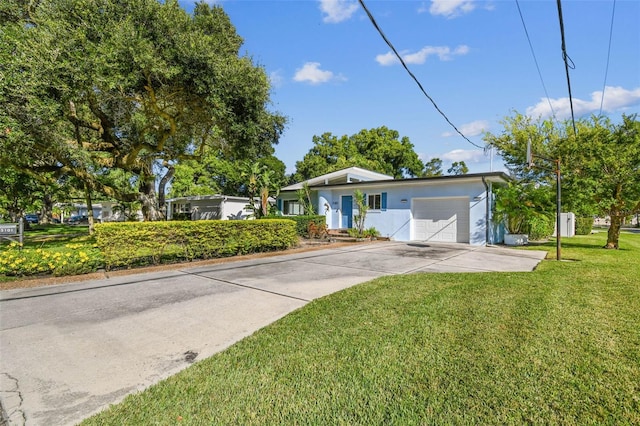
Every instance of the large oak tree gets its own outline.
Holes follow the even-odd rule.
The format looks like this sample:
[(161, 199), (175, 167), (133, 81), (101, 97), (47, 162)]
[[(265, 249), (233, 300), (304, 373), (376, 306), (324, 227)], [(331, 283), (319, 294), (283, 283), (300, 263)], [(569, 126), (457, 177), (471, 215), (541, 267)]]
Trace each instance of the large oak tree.
[[(221, 7), (198, 3), (192, 15), (183, 10), (176, 0), (128, 0), (42, 0), (35, 2), (8, 0), (0, 8), (0, 72), (0, 128), (5, 129), (0, 140), (0, 165), (9, 165), (37, 176), (43, 173), (66, 174), (82, 181), (88, 191), (97, 191), (124, 202), (140, 201), (146, 219), (159, 219), (161, 203), (155, 190), (159, 181), (161, 195), (177, 161), (196, 158), (209, 149), (233, 152), (236, 159), (271, 154), (285, 125), (285, 118), (268, 110), (270, 86), (264, 69), (253, 64), (250, 58), (238, 55), (242, 40)], [(131, 176), (129, 188), (113, 181), (114, 169)]]

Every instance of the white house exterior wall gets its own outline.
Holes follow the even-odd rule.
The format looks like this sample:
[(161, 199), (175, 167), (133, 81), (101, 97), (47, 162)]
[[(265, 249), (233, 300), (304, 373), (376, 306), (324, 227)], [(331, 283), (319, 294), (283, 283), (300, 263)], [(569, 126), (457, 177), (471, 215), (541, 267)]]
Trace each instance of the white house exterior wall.
[(220, 219), (224, 220), (231, 219), (246, 219), (253, 213), (245, 208), (249, 203), (248, 199), (246, 200), (228, 199), (221, 205), (223, 206)]
[[(203, 196), (183, 197), (167, 200), (167, 219), (172, 220), (177, 213), (190, 213), (192, 220), (218, 220), (241, 219), (247, 219), (253, 213), (245, 208), (249, 202), (249, 198), (216, 195), (212, 196)], [(174, 207), (180, 210), (174, 212)]]
[[(365, 228), (375, 227), (381, 235), (400, 241), (409, 241), (413, 238), (411, 205), (414, 198), (435, 198), (468, 197), (469, 203), (469, 243), (473, 245), (480, 245), (485, 244), (486, 236), (486, 192), (484, 184), (480, 180), (468, 182), (456, 180), (447, 182), (432, 182), (426, 185), (424, 182), (408, 183), (404, 185), (386, 185), (382, 184), (347, 187), (320, 190), (319, 194), (322, 199), (327, 201), (332, 208), (331, 214), (327, 216), (327, 224), (330, 229), (340, 228), (341, 210), (341, 196), (346, 195), (353, 195), (353, 191), (357, 188), (366, 194), (387, 192), (387, 210), (369, 210), (366, 217)], [(354, 204), (354, 215), (356, 210)]]

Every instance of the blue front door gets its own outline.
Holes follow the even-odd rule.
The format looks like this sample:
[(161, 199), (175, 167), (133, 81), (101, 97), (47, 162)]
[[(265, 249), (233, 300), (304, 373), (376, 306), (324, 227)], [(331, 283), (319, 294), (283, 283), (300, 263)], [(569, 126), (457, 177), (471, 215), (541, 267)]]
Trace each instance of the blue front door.
[(353, 208), (352, 204), (353, 200), (352, 196), (342, 196), (341, 200), (342, 206), (342, 211), (341, 228), (352, 228), (353, 224)]

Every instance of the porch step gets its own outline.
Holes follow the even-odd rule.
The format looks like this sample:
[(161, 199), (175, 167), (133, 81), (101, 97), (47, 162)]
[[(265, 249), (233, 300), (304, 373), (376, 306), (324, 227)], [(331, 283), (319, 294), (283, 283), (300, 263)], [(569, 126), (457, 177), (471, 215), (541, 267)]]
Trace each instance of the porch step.
[(327, 231), (329, 236), (332, 237), (347, 237), (349, 236), (348, 231), (347, 229), (331, 229)]

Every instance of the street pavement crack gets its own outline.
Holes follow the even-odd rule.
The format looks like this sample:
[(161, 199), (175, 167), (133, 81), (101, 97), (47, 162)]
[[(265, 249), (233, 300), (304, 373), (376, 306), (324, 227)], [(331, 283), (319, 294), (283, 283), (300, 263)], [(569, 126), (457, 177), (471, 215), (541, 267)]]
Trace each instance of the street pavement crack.
[[(20, 391), (18, 379), (7, 373), (0, 373), (2, 377), (0, 381), (0, 426), (3, 426), (11, 424), (20, 424), (25, 425), (27, 420), (26, 415), (22, 408), (24, 400), (22, 393)], [(14, 382), (11, 386), (6, 382)]]

